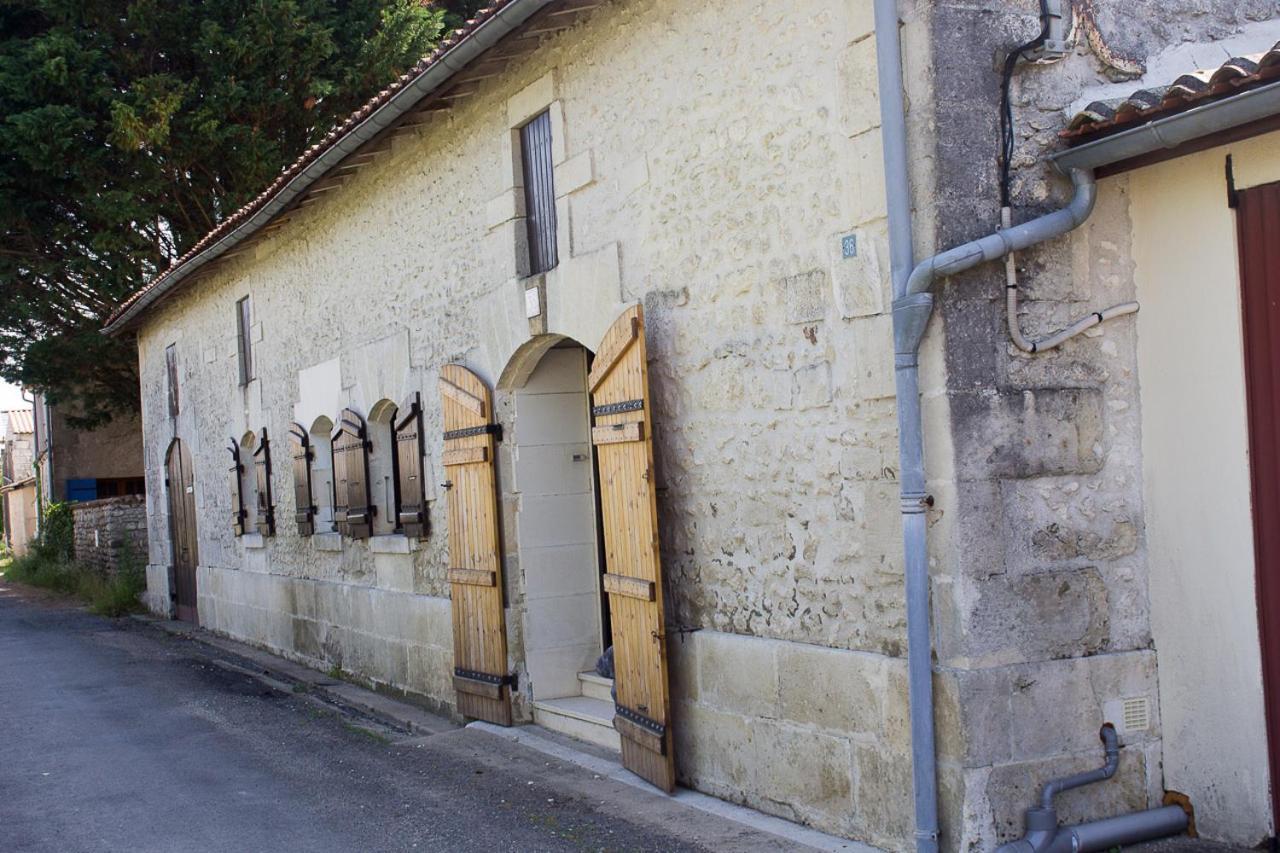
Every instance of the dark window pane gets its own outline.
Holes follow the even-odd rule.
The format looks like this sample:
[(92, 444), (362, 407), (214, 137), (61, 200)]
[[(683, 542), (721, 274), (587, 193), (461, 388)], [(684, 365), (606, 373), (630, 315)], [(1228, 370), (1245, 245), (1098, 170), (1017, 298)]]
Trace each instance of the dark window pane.
[(169, 415), (174, 418), (179, 412), (178, 381), (176, 362), (176, 345), (171, 344), (166, 349), (166, 367), (168, 387), (168, 403)]
[(253, 368), (251, 342), (250, 337), (251, 333), (249, 297), (245, 296), (237, 302), (237, 335), (240, 384), (244, 385), (253, 379)]
[(525, 194), (525, 206), (529, 256), (529, 274), (534, 275), (554, 268), (558, 262), (556, 239), (556, 217), (551, 138), (551, 125), (549, 113), (544, 112), (532, 120), (521, 129), (522, 168)]

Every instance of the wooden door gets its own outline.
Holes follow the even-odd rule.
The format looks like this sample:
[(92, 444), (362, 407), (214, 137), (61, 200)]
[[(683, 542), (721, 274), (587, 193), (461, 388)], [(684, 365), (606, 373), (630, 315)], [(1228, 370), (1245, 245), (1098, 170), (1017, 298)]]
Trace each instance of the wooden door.
[(196, 581), (196, 570), (198, 563), (197, 535), (193, 477), (190, 456), (181, 440), (173, 439), (166, 461), (166, 478), (176, 613), (177, 619), (198, 623)]
[(443, 405), (444, 449), (442, 460), (446, 481), (448, 530), (455, 666), (454, 681), (460, 714), (503, 725), (511, 725), (510, 682), (507, 659), (495, 468), (495, 434), (490, 391), (480, 378), (459, 364), (442, 367), (439, 385)]
[(609, 598), (614, 654), (616, 702), (614, 725), (621, 735), (623, 765), (669, 793), (675, 786), (662, 586), (643, 312), (639, 305), (625, 312), (607, 332), (597, 350), (587, 383), (592, 396), (592, 440), (597, 453), (606, 571), (603, 583)]
[(1280, 182), (1239, 191), (1237, 214), (1241, 271), (1243, 328), (1249, 427), (1249, 440), (1258, 606), (1262, 651), (1263, 677), (1272, 784), (1271, 788), (1274, 819), (1280, 825), (1280, 525), (1275, 522), (1280, 516)]

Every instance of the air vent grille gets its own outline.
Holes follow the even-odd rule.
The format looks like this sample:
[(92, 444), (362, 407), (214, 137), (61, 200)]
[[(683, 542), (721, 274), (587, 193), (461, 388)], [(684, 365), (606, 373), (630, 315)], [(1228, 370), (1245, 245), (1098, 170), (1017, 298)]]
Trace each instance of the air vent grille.
[(1145, 697), (1133, 697), (1122, 700), (1122, 722), (1123, 730), (1127, 732), (1149, 731), (1151, 725), (1149, 700)]

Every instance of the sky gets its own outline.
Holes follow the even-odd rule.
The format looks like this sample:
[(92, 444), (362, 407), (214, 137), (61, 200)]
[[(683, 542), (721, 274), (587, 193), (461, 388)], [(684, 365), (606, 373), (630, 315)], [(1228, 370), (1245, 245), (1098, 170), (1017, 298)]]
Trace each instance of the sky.
[(18, 387), (0, 381), (0, 411), (22, 408), (30, 408), (30, 404), (21, 398), (20, 391)]

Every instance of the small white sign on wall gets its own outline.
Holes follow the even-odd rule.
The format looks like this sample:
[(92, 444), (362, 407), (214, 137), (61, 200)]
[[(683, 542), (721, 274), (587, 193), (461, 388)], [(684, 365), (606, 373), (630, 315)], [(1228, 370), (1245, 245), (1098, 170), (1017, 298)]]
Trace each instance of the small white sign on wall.
[(529, 319), (539, 316), (541, 312), (540, 304), (539, 291), (537, 287), (527, 288), (525, 292), (526, 314)]

